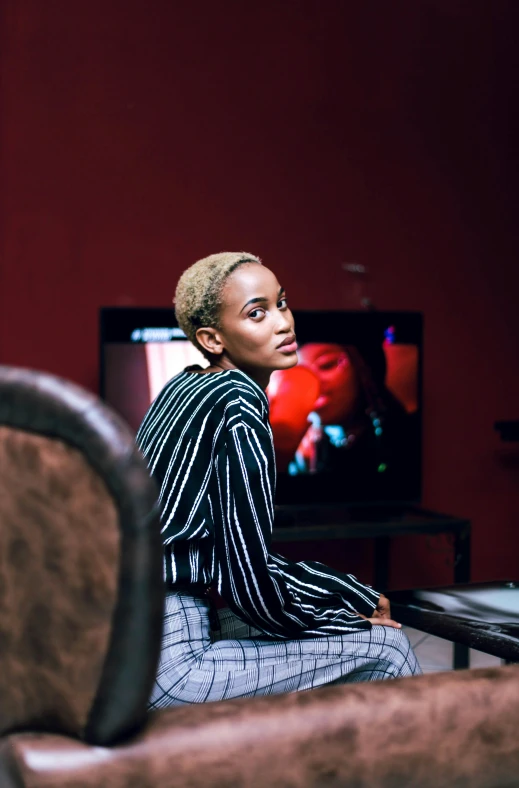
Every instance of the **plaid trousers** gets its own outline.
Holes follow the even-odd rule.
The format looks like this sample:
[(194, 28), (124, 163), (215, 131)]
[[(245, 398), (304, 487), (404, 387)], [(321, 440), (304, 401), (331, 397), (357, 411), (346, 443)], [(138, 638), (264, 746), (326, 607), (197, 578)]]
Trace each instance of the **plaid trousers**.
[(216, 701), (227, 699), (308, 690), (327, 684), (366, 681), (401, 677), (421, 674), (421, 670), (407, 637), (402, 630), (377, 625), (354, 633), (310, 639), (278, 640), (267, 636), (243, 622), (228, 609), (217, 611), (222, 629), (215, 632), (210, 629), (210, 601), (175, 591), (166, 597), (161, 656), (155, 683), (149, 703), (150, 708)]

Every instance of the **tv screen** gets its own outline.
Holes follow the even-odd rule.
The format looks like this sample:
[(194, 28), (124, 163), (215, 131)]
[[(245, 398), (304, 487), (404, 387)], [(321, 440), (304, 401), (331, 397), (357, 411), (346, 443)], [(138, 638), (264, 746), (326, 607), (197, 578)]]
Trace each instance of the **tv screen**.
[[(278, 504), (326, 504), (417, 503), (421, 498), (422, 356), (422, 315), (414, 312), (344, 311), (295, 311), (294, 315), (298, 346), (298, 365), (289, 370), (273, 372), (267, 392), (276, 455)], [(101, 356), (101, 395), (136, 431), (151, 403), (168, 380), (189, 365), (207, 363), (200, 352), (188, 341), (176, 322), (173, 309), (114, 307), (101, 309), (100, 318)]]

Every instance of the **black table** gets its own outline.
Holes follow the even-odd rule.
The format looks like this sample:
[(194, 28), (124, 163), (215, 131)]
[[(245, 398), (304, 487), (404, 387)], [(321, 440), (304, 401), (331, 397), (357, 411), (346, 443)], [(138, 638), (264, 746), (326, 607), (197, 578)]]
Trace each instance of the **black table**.
[(378, 506), (357, 508), (340, 505), (314, 506), (276, 506), (276, 518), (272, 540), (279, 542), (338, 540), (357, 538), (375, 538), (375, 556), (374, 587), (381, 591), (387, 591), (389, 578), (389, 545), (391, 536), (406, 535), (451, 533), (453, 537), (454, 567), (454, 583), (466, 583), (470, 581), (470, 521), (429, 510), (411, 506), (403, 508)]
[[(418, 590), (393, 592), (389, 594), (392, 614), (401, 623), (459, 644), (466, 650), (472, 648), (499, 657), (507, 662), (519, 662), (519, 582), (512, 581), (473, 584)], [(459, 659), (456, 665), (456, 650), (454, 668), (469, 667)]]

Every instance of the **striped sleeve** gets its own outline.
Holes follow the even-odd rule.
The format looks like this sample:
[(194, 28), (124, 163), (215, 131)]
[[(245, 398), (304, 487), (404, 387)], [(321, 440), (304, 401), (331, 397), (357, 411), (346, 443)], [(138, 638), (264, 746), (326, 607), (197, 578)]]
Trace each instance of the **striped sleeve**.
[(378, 593), (362, 584), (354, 577), (336, 572), (316, 562), (291, 562), (271, 551), (271, 538), (274, 514), (274, 455), (270, 428), (246, 402), (241, 409), (241, 419), (234, 419), (214, 460), (219, 502), (218, 510), (221, 522), (215, 531), (219, 591), (239, 617), (271, 636), (287, 638), (325, 636), (371, 628), (358, 613), (371, 617), (379, 597)]

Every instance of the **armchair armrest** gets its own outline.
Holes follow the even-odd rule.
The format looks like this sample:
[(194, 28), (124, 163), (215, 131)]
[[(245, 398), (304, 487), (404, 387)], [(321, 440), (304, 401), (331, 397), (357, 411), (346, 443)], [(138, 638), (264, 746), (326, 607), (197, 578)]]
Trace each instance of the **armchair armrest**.
[(18, 734), (4, 741), (0, 769), (8, 747), (11, 764), (16, 762), (16, 771), (1, 783), (6, 788), (89, 788), (95, 786), (155, 788), (214, 788), (226, 785), (260, 788), (283, 785), (301, 788), (354, 785), (358, 788), (437, 788), (438, 784), (479, 788), (513, 785), (519, 772), (519, 747), (516, 734), (519, 724), (519, 666), (501, 668), (428, 675), (391, 681), (326, 687), (310, 692), (181, 707), (151, 714), (146, 729), (127, 743), (110, 748), (93, 747), (61, 736)]

